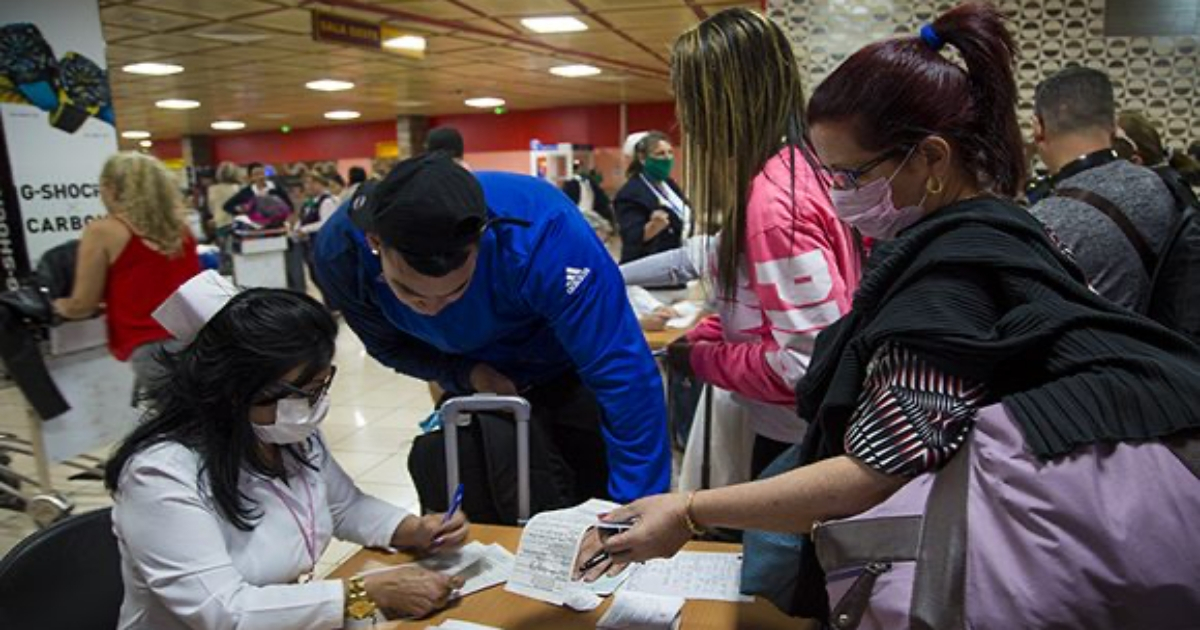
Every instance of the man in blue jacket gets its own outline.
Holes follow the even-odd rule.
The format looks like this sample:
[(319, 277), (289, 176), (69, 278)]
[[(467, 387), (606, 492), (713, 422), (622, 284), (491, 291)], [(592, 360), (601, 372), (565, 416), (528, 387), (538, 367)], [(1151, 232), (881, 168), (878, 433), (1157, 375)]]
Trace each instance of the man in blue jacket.
[(625, 502), (669, 489), (670, 462), (663, 391), (658, 371), (627, 300), (620, 272), (571, 201), (551, 185), (530, 177), (504, 173), (471, 173), (437, 152), (400, 162), (382, 182), (360, 193), (333, 216), (318, 235), (315, 261), (320, 285), (375, 359), (402, 373), (438, 383), (450, 394), (481, 392), (522, 395), (542, 402), (534, 404), (534, 422), (548, 423), (548, 432), (576, 476), (576, 492)]

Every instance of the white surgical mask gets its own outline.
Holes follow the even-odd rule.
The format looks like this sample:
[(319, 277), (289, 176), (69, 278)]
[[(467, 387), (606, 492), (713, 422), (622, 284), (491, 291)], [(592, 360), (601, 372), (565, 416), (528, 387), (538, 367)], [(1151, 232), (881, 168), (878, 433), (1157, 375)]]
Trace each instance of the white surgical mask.
[(253, 424), (252, 427), (257, 437), (263, 442), (273, 444), (291, 444), (301, 442), (313, 435), (329, 411), (329, 397), (327, 393), (322, 395), (315, 405), (310, 405), (307, 399), (299, 398), (281, 398), (276, 404), (276, 418), (274, 424), (266, 425)]

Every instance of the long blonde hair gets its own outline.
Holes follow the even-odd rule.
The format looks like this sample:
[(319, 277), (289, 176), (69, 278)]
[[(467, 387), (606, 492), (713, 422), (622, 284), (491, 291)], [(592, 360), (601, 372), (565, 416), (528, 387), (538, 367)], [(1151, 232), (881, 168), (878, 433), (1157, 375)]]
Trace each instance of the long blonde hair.
[[(676, 101), (676, 113), (684, 132), (683, 146), (686, 159), (684, 187), (698, 212), (700, 230), (722, 229), (718, 252), (718, 281), (726, 293), (733, 290), (745, 244), (746, 209), (752, 182), (765, 165), (786, 144), (803, 147), (805, 110), (800, 73), (789, 41), (782, 29), (758, 12), (735, 7), (716, 14), (680, 35), (674, 44), (671, 60), (671, 78)], [(801, 158), (802, 150), (797, 149), (794, 161)]]
[(153, 157), (135, 152), (121, 152), (110, 157), (103, 167), (100, 178), (101, 185), (108, 187), (115, 202), (115, 207), (110, 207), (109, 212), (128, 222), (139, 236), (149, 241), (165, 254), (173, 256), (181, 251), (185, 226), (182, 211), (182, 200), (171, 175), (160, 161)]

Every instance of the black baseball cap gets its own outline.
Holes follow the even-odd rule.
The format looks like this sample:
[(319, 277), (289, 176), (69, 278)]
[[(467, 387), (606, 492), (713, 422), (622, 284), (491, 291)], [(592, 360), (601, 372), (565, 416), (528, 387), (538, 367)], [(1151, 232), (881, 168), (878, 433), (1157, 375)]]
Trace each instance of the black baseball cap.
[(473, 175), (446, 155), (438, 153), (409, 158), (397, 164), (381, 182), (364, 184), (351, 202), (350, 215), (354, 224), (365, 232), (377, 235), (385, 245), (404, 253), (419, 255), (438, 255), (461, 250), (477, 241), (488, 224), (487, 208), (482, 188)]

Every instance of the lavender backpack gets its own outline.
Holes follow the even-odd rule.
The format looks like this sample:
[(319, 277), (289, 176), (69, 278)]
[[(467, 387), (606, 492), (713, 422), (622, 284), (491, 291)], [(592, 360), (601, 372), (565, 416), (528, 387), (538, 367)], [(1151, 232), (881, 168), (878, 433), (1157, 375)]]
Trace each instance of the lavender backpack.
[(822, 523), (813, 529), (817, 555), (826, 574), (832, 626), (838, 629), (908, 628), (937, 629), (1087, 628), (1091, 630), (1200, 628), (1200, 436), (1163, 442), (1088, 446), (1044, 463), (1026, 452), (1021, 433), (1000, 403), (980, 410), (971, 437), (943, 470), (917, 477), (881, 504), (855, 517)]

